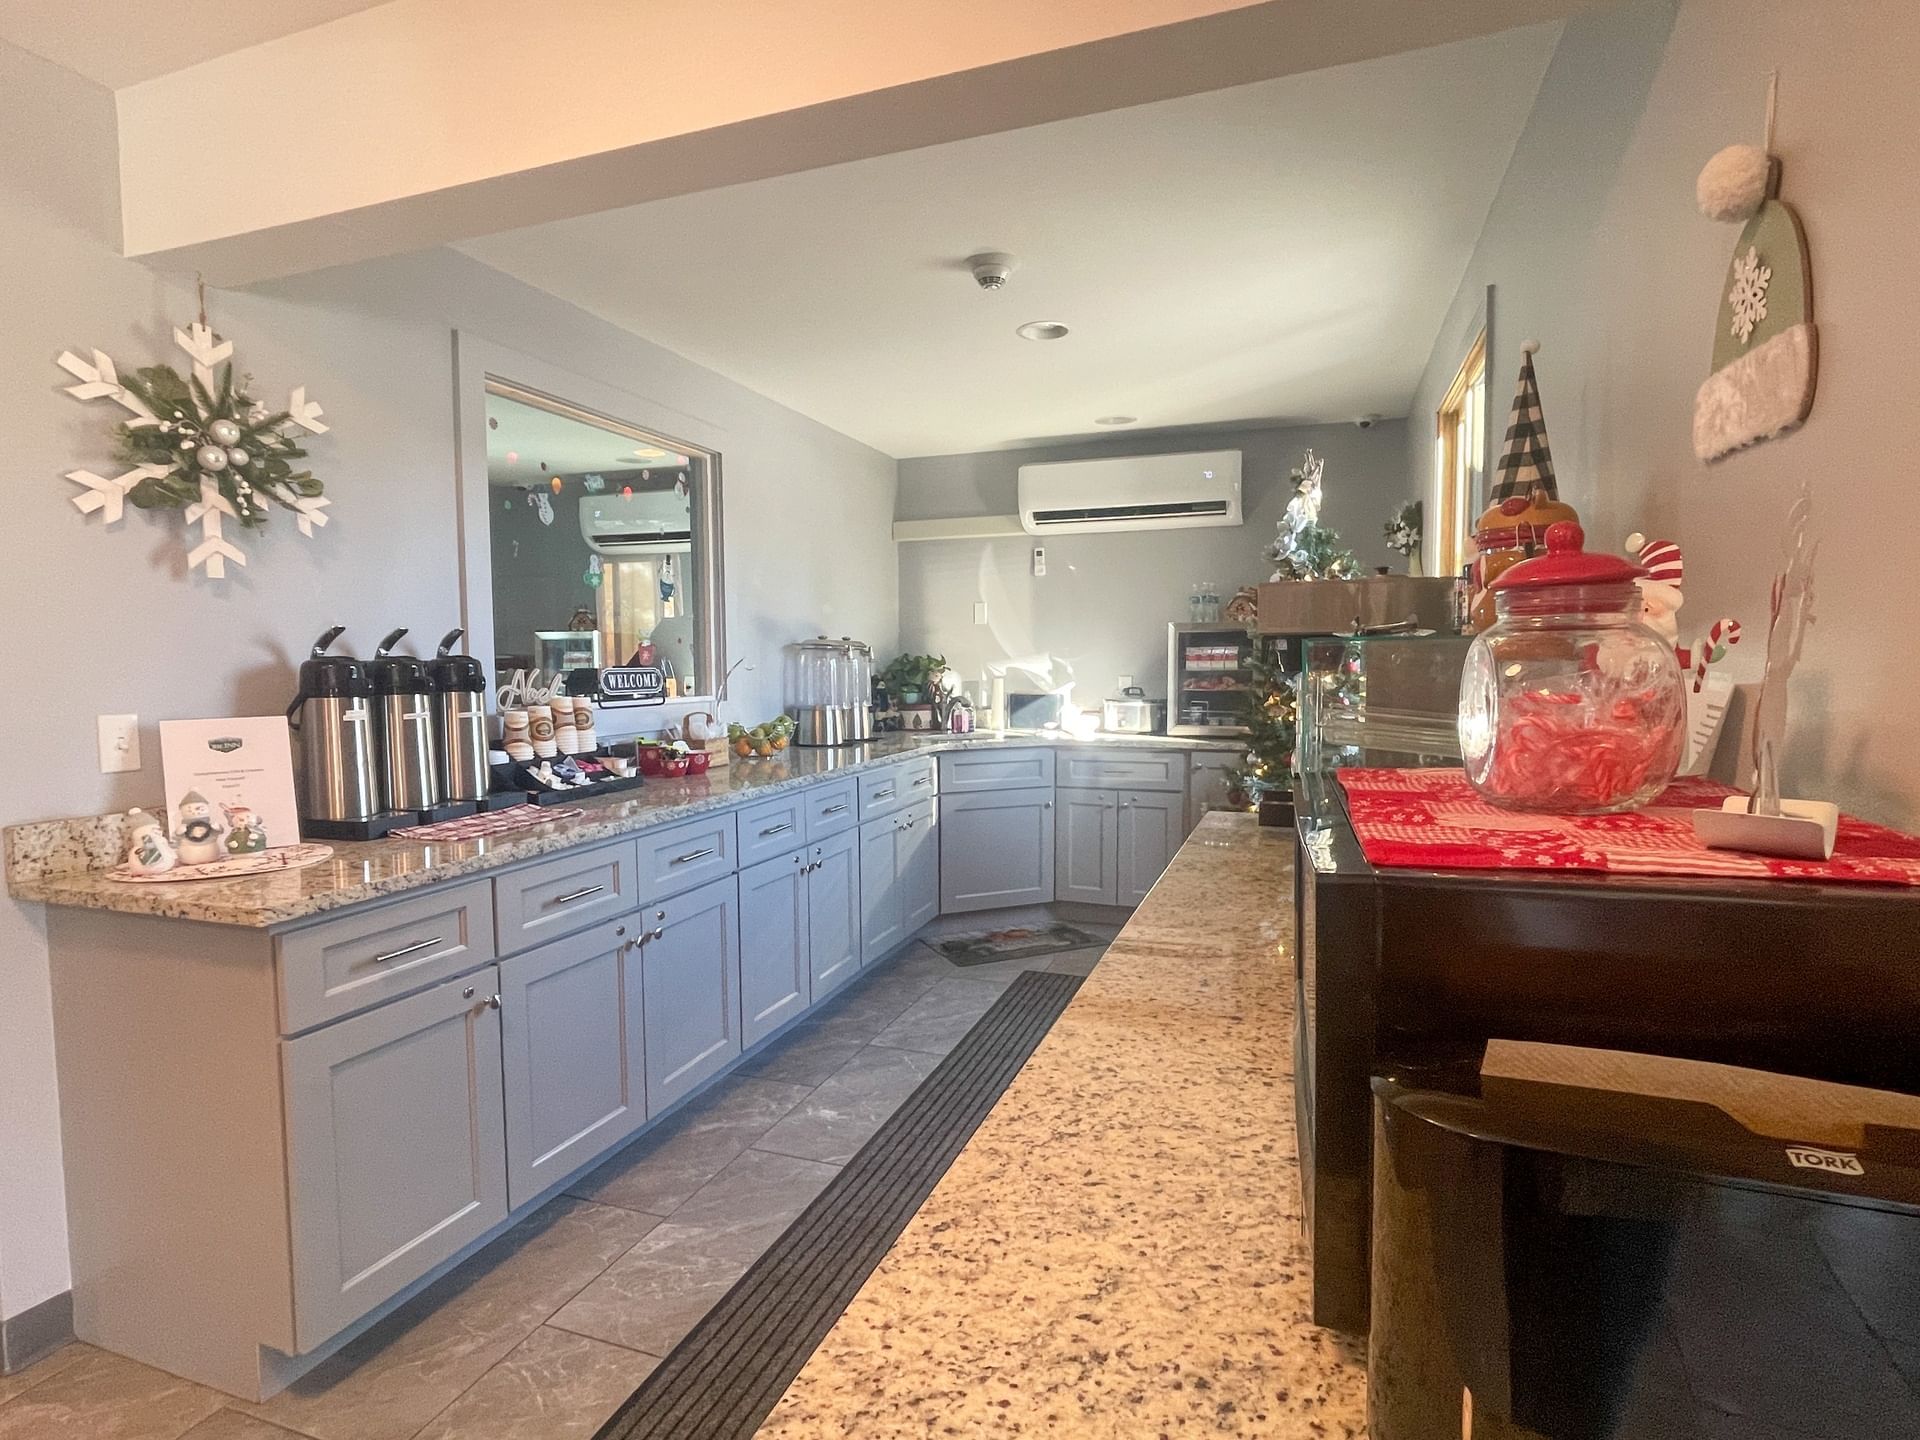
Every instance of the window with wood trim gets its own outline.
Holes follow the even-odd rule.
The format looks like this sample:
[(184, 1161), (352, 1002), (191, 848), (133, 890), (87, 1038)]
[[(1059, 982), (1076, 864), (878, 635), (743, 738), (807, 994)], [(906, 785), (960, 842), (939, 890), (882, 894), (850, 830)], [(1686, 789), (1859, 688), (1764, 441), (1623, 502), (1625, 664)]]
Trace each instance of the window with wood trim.
[(1486, 335), (1484, 328), (1473, 341), (1436, 414), (1435, 470), (1436, 574), (1456, 574), (1469, 559), (1472, 528), (1485, 493)]

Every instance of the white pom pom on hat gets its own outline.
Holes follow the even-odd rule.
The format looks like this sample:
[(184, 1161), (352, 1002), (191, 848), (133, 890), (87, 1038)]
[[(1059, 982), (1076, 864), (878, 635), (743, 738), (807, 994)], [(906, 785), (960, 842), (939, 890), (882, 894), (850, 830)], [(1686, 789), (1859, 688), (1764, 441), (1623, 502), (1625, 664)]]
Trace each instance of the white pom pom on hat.
[(1698, 176), (1696, 191), (1698, 207), (1708, 218), (1724, 221), (1745, 220), (1758, 210), (1767, 197), (1772, 181), (1772, 159), (1764, 148), (1749, 144), (1735, 144), (1722, 149), (1707, 162)]

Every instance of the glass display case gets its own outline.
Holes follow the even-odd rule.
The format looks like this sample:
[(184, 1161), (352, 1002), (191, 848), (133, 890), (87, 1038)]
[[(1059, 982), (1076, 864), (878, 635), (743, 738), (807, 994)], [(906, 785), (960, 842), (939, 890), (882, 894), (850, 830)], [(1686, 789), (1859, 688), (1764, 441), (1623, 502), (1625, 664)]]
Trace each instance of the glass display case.
[(1458, 763), (1461, 753), (1456, 727), (1461, 672), (1472, 637), (1434, 634), (1314, 638), (1304, 641), (1299, 687), (1297, 766), (1302, 773), (1325, 773), (1341, 767), (1398, 767)]

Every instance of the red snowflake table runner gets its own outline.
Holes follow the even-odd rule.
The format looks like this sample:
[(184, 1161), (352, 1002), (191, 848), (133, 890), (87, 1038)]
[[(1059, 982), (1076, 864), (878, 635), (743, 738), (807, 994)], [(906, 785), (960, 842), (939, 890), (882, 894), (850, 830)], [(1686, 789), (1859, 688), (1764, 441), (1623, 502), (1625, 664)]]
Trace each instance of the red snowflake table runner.
[(1679, 780), (1642, 812), (1574, 817), (1504, 811), (1478, 798), (1459, 769), (1429, 769), (1343, 769), (1338, 772), (1356, 835), (1370, 864), (1391, 868), (1563, 870), (1680, 877), (1786, 879), (1920, 885), (1920, 839), (1850, 817), (1841, 818), (1833, 859), (1814, 862), (1707, 849), (1693, 833), (1690, 810), (1718, 807), (1731, 788), (1705, 780)]

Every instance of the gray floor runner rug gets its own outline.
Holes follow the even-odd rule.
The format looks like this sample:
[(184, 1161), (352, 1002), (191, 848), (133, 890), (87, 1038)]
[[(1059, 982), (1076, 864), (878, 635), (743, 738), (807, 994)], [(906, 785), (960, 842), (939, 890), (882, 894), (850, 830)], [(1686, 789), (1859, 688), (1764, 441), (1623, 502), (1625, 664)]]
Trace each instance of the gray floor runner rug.
[(594, 1440), (743, 1440), (754, 1433), (1084, 982), (1081, 976), (1032, 971), (1023, 973), (799, 1217), (698, 1324), (597, 1433)]

